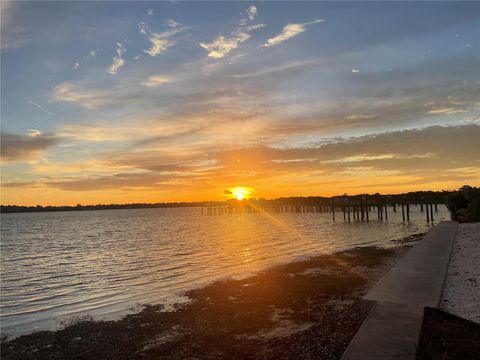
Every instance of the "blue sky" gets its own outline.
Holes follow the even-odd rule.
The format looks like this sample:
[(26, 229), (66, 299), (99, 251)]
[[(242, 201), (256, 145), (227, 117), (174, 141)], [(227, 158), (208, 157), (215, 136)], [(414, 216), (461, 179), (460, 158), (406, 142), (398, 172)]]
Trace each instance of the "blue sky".
[[(387, 169), (350, 163), (352, 156), (359, 161), (409, 158), (406, 154), (374, 151), (351, 153), (344, 159), (320, 159), (318, 154), (305, 158), (262, 157), (268, 152), (318, 148), (336, 141), (348, 149), (352, 141), (360, 141), (396, 132), (401, 136), (415, 129), (428, 133), (438, 131), (462, 132), (467, 127), (478, 135), (480, 3), (473, 2), (10, 2), (2, 2), (2, 181), (8, 190), (4, 201), (30, 202), (40, 187), (46, 191), (42, 201), (48, 203), (54, 194), (69, 203), (89, 190), (92, 201), (105, 191), (116, 201), (137, 199), (211, 198), (229, 183), (254, 187), (259, 195), (285, 195), (289, 188), (294, 192), (332, 193), (340, 178), (352, 192), (364, 191), (359, 187), (379, 176), (391, 176), (393, 192), (409, 188), (412, 181), (428, 185), (428, 174), (419, 174), (406, 167)], [(471, 171), (479, 164), (467, 154), (458, 154), (464, 177), (454, 181), (476, 181), (478, 173)], [(222, 162), (225, 154), (243, 152), (253, 156), (242, 166)], [(269, 181), (285, 184), (285, 190), (267, 191)], [(332, 171), (331, 163), (348, 161), (350, 166)], [(447, 182), (430, 183), (430, 187), (452, 186)], [(195, 191), (195, 184), (202, 184), (202, 192)], [(258, 167), (252, 159), (264, 159)], [(223, 181), (211, 181), (222, 174)], [(425, 150), (424, 158), (434, 155)], [(320, 185), (311, 179), (323, 179)]]

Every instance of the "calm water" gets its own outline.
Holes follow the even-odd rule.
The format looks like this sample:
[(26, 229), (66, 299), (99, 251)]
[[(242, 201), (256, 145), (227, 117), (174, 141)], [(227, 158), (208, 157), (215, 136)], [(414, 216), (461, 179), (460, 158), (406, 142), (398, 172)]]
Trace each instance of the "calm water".
[[(168, 305), (185, 299), (179, 295), (186, 290), (226, 277), (243, 277), (276, 264), (357, 246), (375, 245), (392, 246), (391, 240), (427, 230), (424, 213), (413, 207), (410, 225), (402, 224), (400, 212), (389, 212), (389, 223), (344, 223), (339, 213), (334, 224), (330, 215), (317, 213), (264, 215), (258, 214), (202, 216), (198, 208), (116, 210), (101, 211), (1, 214), (1, 330), (13, 335), (57, 327), (60, 320), (89, 313), (100, 318), (115, 318), (125, 313), (133, 306), (140, 303), (164, 303)], [(450, 218), (443, 205), (435, 216), (437, 221)]]

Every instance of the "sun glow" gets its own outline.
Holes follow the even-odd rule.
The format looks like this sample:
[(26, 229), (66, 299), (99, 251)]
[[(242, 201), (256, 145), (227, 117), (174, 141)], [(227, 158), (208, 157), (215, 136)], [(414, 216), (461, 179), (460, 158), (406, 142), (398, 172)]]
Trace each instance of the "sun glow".
[(232, 194), (236, 197), (237, 200), (243, 200), (246, 196), (250, 194), (250, 190), (246, 188), (240, 187), (236, 187), (236, 188), (232, 190)]

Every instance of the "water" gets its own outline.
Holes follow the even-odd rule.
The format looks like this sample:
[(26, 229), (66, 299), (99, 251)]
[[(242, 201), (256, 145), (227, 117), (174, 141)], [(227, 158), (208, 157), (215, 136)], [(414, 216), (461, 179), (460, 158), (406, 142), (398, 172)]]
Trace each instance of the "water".
[[(304, 214), (291, 213), (270, 215), (253, 214), (202, 216), (199, 208), (149, 209), (1, 214), (1, 331), (16, 336), (36, 330), (56, 328), (62, 319), (89, 314), (99, 318), (117, 318), (137, 304), (162, 303), (169, 305), (185, 299), (180, 295), (187, 290), (204, 285), (218, 279), (232, 277), (244, 277), (273, 265), (353, 247), (371, 245), (392, 246), (391, 240), (428, 230), (424, 214), (415, 207), (411, 210), (411, 224), (402, 224), (400, 212), (389, 211), (389, 222), (344, 223), (341, 213), (337, 213), (337, 222), (332, 222), (331, 214), (308, 213)], [(449, 218), (447, 210), (442, 205), (434, 216), (436, 221)], [(372, 211), (371, 220), (377, 214)]]

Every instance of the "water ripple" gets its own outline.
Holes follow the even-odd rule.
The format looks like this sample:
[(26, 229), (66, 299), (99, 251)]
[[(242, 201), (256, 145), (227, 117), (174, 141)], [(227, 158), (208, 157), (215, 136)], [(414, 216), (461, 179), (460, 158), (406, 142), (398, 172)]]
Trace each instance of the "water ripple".
[[(274, 265), (351, 247), (372, 245), (389, 246), (390, 240), (427, 230), (424, 214), (413, 208), (410, 224), (403, 224), (399, 213), (390, 213), (388, 224), (376, 222), (347, 224), (342, 221), (332, 222), (330, 214), (309, 213), (305, 214), (275, 214), (274, 218), (257, 214), (243, 215), (201, 216), (198, 208), (178, 208), (41, 213), (1, 214), (1, 330), (14, 335), (57, 326), (59, 320), (75, 315), (89, 314), (109, 318), (122, 315), (138, 303), (170, 303), (186, 300), (180, 295), (191, 289), (219, 279), (244, 277)], [(449, 218), (446, 209), (441, 206), (436, 220)]]

